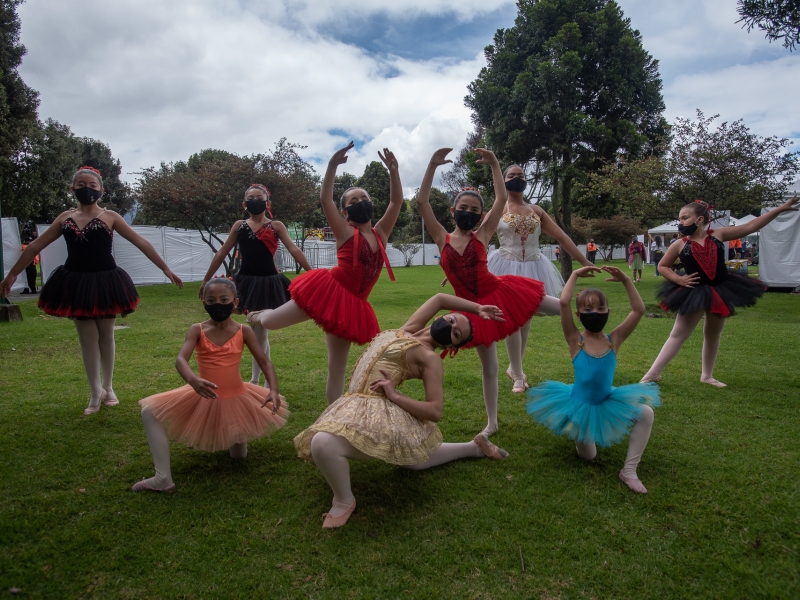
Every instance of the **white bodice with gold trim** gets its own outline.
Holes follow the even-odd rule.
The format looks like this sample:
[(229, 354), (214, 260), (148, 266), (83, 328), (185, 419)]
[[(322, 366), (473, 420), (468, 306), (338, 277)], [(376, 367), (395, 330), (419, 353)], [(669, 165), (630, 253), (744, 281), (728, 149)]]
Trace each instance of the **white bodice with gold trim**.
[(539, 240), (541, 232), (541, 221), (537, 214), (519, 215), (511, 213), (505, 213), (498, 224), (497, 233), (501, 245), (497, 251), (499, 257), (509, 260), (524, 262), (531, 261), (536, 261), (540, 259)]

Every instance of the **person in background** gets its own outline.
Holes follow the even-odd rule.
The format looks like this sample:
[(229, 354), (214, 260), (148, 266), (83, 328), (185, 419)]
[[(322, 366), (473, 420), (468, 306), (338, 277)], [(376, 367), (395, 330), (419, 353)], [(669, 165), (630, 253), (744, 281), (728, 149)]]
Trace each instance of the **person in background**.
[(595, 264), (597, 250), (597, 246), (593, 239), (589, 239), (587, 246), (587, 259), (593, 264)]
[(555, 251), (556, 261), (560, 260), (560, 248), (558, 245), (555, 247)]
[(655, 266), (655, 275), (660, 277), (659, 268), (659, 263), (664, 254), (663, 244), (661, 236), (656, 235), (651, 243), (650, 248), (651, 253), (651, 257)]
[[(29, 265), (25, 269), (28, 286), (22, 291), (22, 294), (34, 294), (38, 293), (36, 286), (37, 274), (36, 264), (37, 266), (41, 260), (38, 254), (37, 254)], [(28, 245), (33, 241), (34, 237), (32, 236), (26, 237), (26, 242), (21, 245), (22, 252), (24, 252)]]
[(676, 242), (679, 238), (679, 236), (677, 232), (675, 233), (673, 233), (672, 237), (669, 243), (669, 245), (671, 245)]
[(634, 236), (631, 243), (628, 247), (628, 263), (633, 272), (633, 282), (641, 281), (643, 269), (643, 264), (646, 259), (646, 250), (644, 244), (638, 240), (638, 237)]

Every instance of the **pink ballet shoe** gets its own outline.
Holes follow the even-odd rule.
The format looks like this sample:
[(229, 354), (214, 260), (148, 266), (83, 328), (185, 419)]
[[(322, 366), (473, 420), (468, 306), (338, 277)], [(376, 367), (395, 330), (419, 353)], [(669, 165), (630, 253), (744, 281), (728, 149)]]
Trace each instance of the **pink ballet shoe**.
[(636, 493), (645, 494), (648, 492), (642, 481), (636, 478), (631, 478), (624, 475), (622, 470), (619, 474), (620, 480), (630, 489)]
[(95, 407), (91, 405), (92, 399), (91, 399), (88, 407), (84, 409), (83, 414), (87, 416), (99, 412), (101, 405), (103, 396), (102, 395)]
[(155, 488), (148, 484), (146, 479), (136, 482), (130, 489), (134, 492), (142, 492), (144, 491), (170, 494), (175, 492), (176, 488), (174, 483), (170, 486), (166, 488), (162, 489)]
[(724, 383), (717, 380), (712, 377), (713, 378), (700, 379), (701, 382), (715, 387), (722, 388), (727, 387), (727, 384)]
[(113, 392), (113, 391), (109, 393), (107, 390), (103, 390), (101, 397), (101, 401), (104, 406), (111, 407), (116, 406), (120, 403), (118, 399)]
[(486, 436), (482, 434), (478, 434), (473, 440), (478, 446), (486, 457), (495, 460), (503, 459), (508, 457), (509, 453), (490, 442)]
[(247, 313), (246, 317), (246, 321), (251, 325), (259, 325), (261, 324), (260, 320), (260, 316), (263, 310), (259, 311), (252, 311)]
[(510, 367), (506, 372), (507, 377), (512, 380), (513, 384), (512, 389), (512, 393), (522, 393), (530, 387), (527, 381), (527, 377), (523, 372), (522, 379), (515, 379)]
[(346, 524), (353, 512), (356, 506), (355, 497), (349, 506), (343, 503), (333, 502), (332, 507), (343, 509), (345, 509), (345, 512), (338, 516), (332, 516), (328, 513), (324, 513), (322, 516), (323, 519), (322, 528), (327, 529), (331, 529), (340, 527)]
[(639, 383), (657, 383), (662, 381), (662, 377), (660, 374), (659, 376), (648, 378), (642, 378)]

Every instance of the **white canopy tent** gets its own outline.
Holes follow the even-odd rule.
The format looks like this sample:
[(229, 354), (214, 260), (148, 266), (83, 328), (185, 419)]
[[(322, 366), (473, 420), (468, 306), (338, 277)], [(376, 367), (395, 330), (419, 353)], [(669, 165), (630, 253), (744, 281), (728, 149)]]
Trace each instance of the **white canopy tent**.
[[(18, 222), (14, 216), (10, 218), (2, 218), (3, 270), (3, 279), (17, 261), (22, 253)], [(21, 291), (27, 286), (25, 276), (23, 272), (17, 279), (12, 287), (12, 291)]]
[[(800, 285), (800, 213), (793, 211), (789, 211), (781, 214), (768, 225), (761, 230), (759, 254), (759, 277), (768, 287), (795, 287)], [(762, 214), (771, 210), (763, 209)], [(792, 192), (787, 197), (791, 197)]]

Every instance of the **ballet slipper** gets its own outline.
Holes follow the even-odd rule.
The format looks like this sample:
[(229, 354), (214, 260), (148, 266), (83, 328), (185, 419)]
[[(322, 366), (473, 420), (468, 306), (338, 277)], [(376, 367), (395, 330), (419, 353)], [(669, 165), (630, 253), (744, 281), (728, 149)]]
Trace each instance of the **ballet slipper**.
[(646, 378), (648, 377), (646, 377), (642, 378), (639, 383), (657, 383), (662, 381), (662, 377), (663, 376), (659, 375), (655, 377)]
[(630, 489), (635, 492), (642, 494), (646, 494), (647, 490), (641, 480), (637, 478), (628, 477), (623, 474), (623, 471), (620, 471), (619, 476), (620, 480)]
[(248, 312), (246, 316), (246, 320), (251, 326), (256, 325), (260, 325), (260, 316), (263, 310), (259, 311), (254, 311)]
[(101, 397), (101, 401), (104, 406), (111, 407), (116, 406), (120, 403), (113, 391), (102, 390), (104, 391)]
[(710, 378), (702, 379), (701, 377), (700, 382), (716, 387), (721, 388), (727, 387), (727, 384), (724, 383), (717, 380), (712, 377)]
[(83, 414), (87, 416), (99, 412), (103, 396), (102, 396), (97, 400), (97, 404), (93, 406), (92, 402), (96, 399), (90, 398), (90, 402), (88, 406), (84, 409)]
[(490, 442), (486, 436), (482, 434), (478, 434), (473, 440), (487, 458), (497, 460), (507, 458), (509, 453)]
[(510, 367), (509, 367), (506, 372), (507, 377), (513, 381), (512, 392), (515, 393), (521, 393), (530, 387), (527, 381), (527, 376), (523, 373), (521, 379), (515, 379)]
[(498, 432), (498, 426), (491, 427), (491, 426), (487, 424), (487, 425), (482, 431), (479, 435), (483, 436), (487, 438), (492, 435)]
[(354, 498), (351, 504), (347, 505), (343, 503), (333, 502), (332, 508), (336, 508), (345, 509), (341, 515), (333, 517), (328, 513), (324, 513), (322, 516), (323, 519), (322, 528), (327, 529), (331, 529), (340, 527), (346, 524), (354, 510), (356, 506), (356, 500)]
[(162, 493), (170, 494), (176, 491), (176, 487), (174, 483), (166, 488), (162, 489), (155, 488), (148, 484), (146, 478), (132, 485), (131, 490), (134, 492), (140, 492), (144, 491)]

